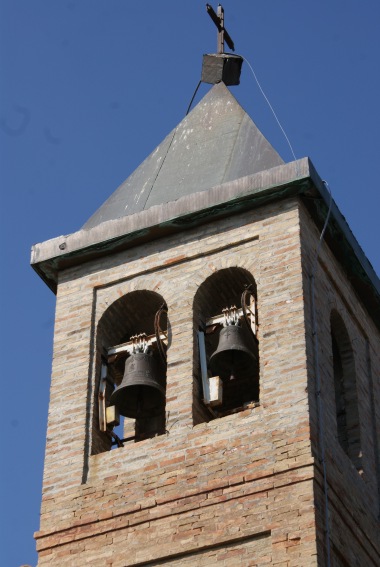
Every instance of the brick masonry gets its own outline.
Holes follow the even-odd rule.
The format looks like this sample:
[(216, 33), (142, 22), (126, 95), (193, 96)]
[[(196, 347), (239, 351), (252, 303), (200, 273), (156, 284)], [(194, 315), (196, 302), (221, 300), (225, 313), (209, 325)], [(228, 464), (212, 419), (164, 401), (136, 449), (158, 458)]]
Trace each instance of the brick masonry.
[[(40, 567), (50, 566), (205, 565), (256, 565), (301, 566), (324, 565), (325, 538), (323, 485), (318, 449), (318, 418), (316, 409), (308, 275), (319, 234), (302, 203), (290, 198), (112, 255), (60, 272), (58, 284), (53, 361), (40, 530), (36, 535)], [(379, 508), (378, 459), (379, 409), (379, 335), (368, 314), (362, 308), (350, 283), (326, 246), (321, 253), (316, 287), (328, 476), (332, 553), (337, 565), (376, 565), (380, 561), (377, 522)], [(100, 372), (96, 329), (103, 314), (116, 300), (135, 290), (148, 290), (159, 294), (167, 303), (172, 334), (168, 353), (166, 434), (118, 449), (101, 452), (96, 416), (96, 388)], [(259, 318), (260, 406), (195, 426), (193, 392), (198, 390), (194, 335), (193, 301), (199, 286), (216, 271), (236, 267), (248, 271), (256, 281)], [(337, 309), (346, 323), (355, 353), (364, 471), (361, 477), (334, 437), (336, 429), (329, 321), (331, 308)]]
[[(379, 467), (380, 419), (379, 405), (380, 397), (380, 342), (379, 331), (374, 324), (369, 313), (363, 307), (350, 281), (354, 281), (353, 274), (349, 279), (326, 245), (321, 248), (316, 277), (315, 295), (319, 346), (319, 366), (321, 374), (321, 384), (327, 475), (329, 487), (330, 517), (333, 556), (336, 555), (338, 565), (379, 565), (380, 539), (379, 535), (380, 485)], [(338, 442), (335, 405), (330, 318), (332, 311), (337, 312), (342, 319), (348, 333), (354, 357), (362, 455), (362, 474), (359, 473)], [(318, 232), (306, 211), (301, 207), (301, 235), (305, 296), (305, 312), (309, 376), (311, 428), (313, 451), (318, 469), (316, 476), (316, 503), (320, 510), (324, 509), (323, 501), (321, 471), (319, 464), (318, 429), (314, 374), (315, 376), (312, 342), (311, 314), (309, 277), (315, 255)], [(323, 525), (323, 520), (318, 525), (318, 534), (322, 557)]]

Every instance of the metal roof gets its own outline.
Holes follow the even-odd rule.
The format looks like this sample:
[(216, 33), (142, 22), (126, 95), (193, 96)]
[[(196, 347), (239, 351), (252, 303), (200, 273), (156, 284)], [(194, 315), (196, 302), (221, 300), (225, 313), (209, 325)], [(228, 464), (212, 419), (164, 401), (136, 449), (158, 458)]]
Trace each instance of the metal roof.
[(224, 84), (220, 83), (213, 86), (198, 104), (127, 179), (118, 188), (83, 226), (84, 230), (92, 228), (106, 221), (118, 219), (143, 211), (155, 205), (161, 205), (191, 194), (208, 190), (212, 187), (283, 164), (282, 160)]

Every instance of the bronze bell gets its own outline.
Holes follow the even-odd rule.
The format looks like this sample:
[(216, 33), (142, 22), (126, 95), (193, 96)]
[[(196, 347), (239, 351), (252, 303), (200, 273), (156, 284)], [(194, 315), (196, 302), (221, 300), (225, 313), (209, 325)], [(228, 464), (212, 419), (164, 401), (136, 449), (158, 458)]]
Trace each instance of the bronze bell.
[(124, 375), (121, 383), (113, 392), (110, 398), (110, 405), (115, 405), (122, 416), (133, 418), (143, 418), (156, 416), (162, 413), (165, 407), (165, 373), (159, 369), (156, 359), (150, 353), (133, 353), (126, 361)]
[(241, 327), (237, 325), (228, 325), (220, 331), (218, 347), (210, 358), (210, 365), (213, 375), (218, 375), (224, 380), (232, 380), (236, 378), (245, 378), (251, 374), (257, 363), (257, 357), (254, 352), (254, 348), (247, 345), (245, 330)]

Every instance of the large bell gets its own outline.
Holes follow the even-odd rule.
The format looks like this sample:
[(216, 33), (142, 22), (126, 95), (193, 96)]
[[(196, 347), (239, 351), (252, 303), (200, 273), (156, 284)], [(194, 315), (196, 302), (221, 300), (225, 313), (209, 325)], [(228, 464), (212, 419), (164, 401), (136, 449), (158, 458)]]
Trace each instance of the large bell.
[(257, 363), (257, 357), (254, 352), (254, 348), (247, 345), (245, 330), (241, 327), (237, 325), (230, 325), (225, 327), (220, 331), (218, 347), (210, 358), (210, 365), (213, 375), (218, 375), (224, 380), (230, 380), (243, 378), (247, 378), (248, 375), (252, 375), (252, 371)]
[(164, 374), (158, 367), (156, 360), (151, 354), (145, 353), (133, 353), (126, 361), (124, 375), (121, 383), (113, 392), (110, 398), (110, 405), (115, 405), (122, 416), (133, 418), (144, 418), (157, 416), (163, 412), (165, 405), (165, 379)]

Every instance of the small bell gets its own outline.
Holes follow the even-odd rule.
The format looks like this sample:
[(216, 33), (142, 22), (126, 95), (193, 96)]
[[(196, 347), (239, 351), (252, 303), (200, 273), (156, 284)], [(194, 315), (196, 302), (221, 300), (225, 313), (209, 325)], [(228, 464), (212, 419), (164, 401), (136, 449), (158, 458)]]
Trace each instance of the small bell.
[(165, 374), (161, 373), (155, 358), (151, 353), (143, 352), (138, 352), (131, 355), (126, 361), (124, 375), (121, 383), (113, 392), (110, 398), (110, 404), (117, 407), (121, 415), (132, 418), (144, 418), (157, 416), (162, 413), (165, 407)]
[(251, 374), (257, 363), (257, 357), (254, 353), (252, 348), (247, 345), (244, 329), (237, 325), (228, 325), (220, 331), (218, 347), (212, 355), (210, 359), (210, 365), (213, 375), (217, 375), (221, 377), (223, 381), (244, 378)]

